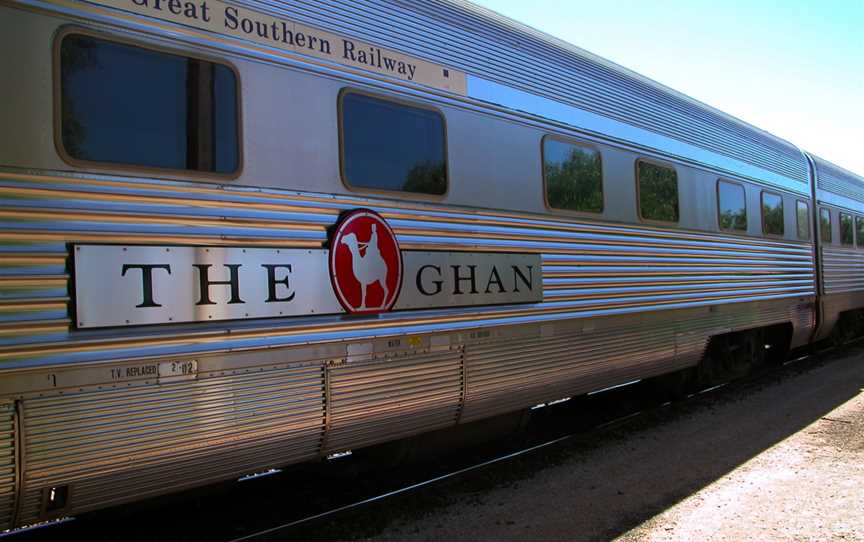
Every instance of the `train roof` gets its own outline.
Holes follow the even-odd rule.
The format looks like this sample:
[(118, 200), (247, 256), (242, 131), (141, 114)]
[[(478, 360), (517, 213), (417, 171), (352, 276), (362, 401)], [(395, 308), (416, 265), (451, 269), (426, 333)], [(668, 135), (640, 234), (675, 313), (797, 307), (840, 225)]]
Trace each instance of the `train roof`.
[[(864, 203), (864, 177), (851, 172), (826, 160), (811, 154), (815, 168), (817, 188), (855, 201), (859, 203)], [(848, 207), (857, 208), (861, 206), (850, 203), (839, 201), (835, 202)]]
[(807, 159), (795, 145), (591, 53), (465, 0), (325, 0), (317, 2), (288, 2), (261, 0), (235, 0), (240, 4), (281, 14), (302, 22), (383, 45), (469, 73), (469, 97), (472, 85), (480, 87), (487, 81), (628, 125), (655, 136), (635, 143), (665, 151), (663, 141), (681, 142), (685, 145), (669, 145), (671, 154), (753, 178), (770, 177), (795, 190), (804, 191), (808, 183)]

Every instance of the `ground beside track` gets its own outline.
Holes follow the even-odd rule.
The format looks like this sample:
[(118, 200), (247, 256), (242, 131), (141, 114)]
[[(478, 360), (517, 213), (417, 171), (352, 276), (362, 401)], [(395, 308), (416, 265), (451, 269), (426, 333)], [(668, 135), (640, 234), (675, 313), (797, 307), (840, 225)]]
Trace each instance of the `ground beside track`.
[(569, 446), (538, 469), (515, 474), (509, 470), (485, 473), (486, 480), (464, 481), (436, 493), (437, 505), (429, 509), (415, 509), (403, 513), (379, 507), (364, 510), (368, 522), (377, 522), (373, 515), (391, 516), (379, 534), (362, 539), (379, 542), (406, 541), (611, 540), (634, 541), (745, 540), (864, 540), (864, 350), (856, 347), (841, 354), (827, 354), (826, 361), (725, 389), (686, 405), (624, 425), (603, 435), (601, 446), (583, 441)]

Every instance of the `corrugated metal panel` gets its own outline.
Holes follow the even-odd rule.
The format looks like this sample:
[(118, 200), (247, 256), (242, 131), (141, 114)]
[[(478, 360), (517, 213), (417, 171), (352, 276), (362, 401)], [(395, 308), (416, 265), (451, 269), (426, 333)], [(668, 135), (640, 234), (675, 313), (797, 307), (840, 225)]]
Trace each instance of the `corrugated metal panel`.
[(62, 484), (71, 484), (72, 504), (77, 512), (219, 480), (318, 456), (324, 427), (323, 368), (319, 362), (310, 366), (226, 377), (216, 376), (193, 381), (25, 400), (26, 458), (22, 522), (39, 519), (43, 489)]
[(829, 246), (822, 248), (823, 287), (825, 294), (833, 294), (860, 291), (864, 290), (864, 251), (849, 248), (845, 249)]
[[(246, 347), (288, 345), (310, 340), (354, 340), (374, 334), (384, 335), (469, 328), (479, 315), (496, 324), (570, 318), (711, 304), (814, 295), (813, 260), (809, 244), (698, 232), (672, 231), (637, 225), (603, 225), (532, 215), (500, 213), (345, 197), (323, 198), (318, 195), (148, 183), (144, 181), (84, 179), (69, 180), (32, 178), (0, 173), (1, 212), (16, 217), (0, 224), (0, 246), (18, 246), (46, 255), (28, 261), (19, 247), (17, 260), (26, 264), (11, 268), (6, 293), (11, 320), (0, 331), (0, 358), (9, 366), (16, 363), (105, 359), (137, 355), (211, 352), (239, 345)], [(86, 333), (69, 330), (68, 310), (69, 296), (64, 264), (67, 244), (79, 242), (147, 244), (320, 247), (326, 242), (326, 230), (342, 210), (363, 206), (382, 212), (394, 228), (403, 249), (529, 252), (544, 255), (544, 302), (539, 304), (430, 311), (402, 311), (369, 322), (325, 316), (297, 320), (280, 319), (254, 323), (127, 329), (121, 338), (105, 332)]]
[(266, 10), (332, 31), (359, 38), (450, 66), (478, 76), (590, 111), (716, 152), (791, 178), (803, 184), (808, 183), (806, 162), (800, 151), (789, 143), (593, 55), (467, 2), (438, 0), (329, 0), (325, 2), (290, 2), (245, 0), (237, 3)]
[(496, 341), (481, 345), (465, 347), (468, 387), (466, 405), (462, 417), (462, 421), (470, 421), (527, 407), (547, 401), (588, 392), (675, 368), (675, 338), (671, 327), (640, 326), (629, 330), (618, 329), (611, 332), (597, 333), (591, 332), (557, 336), (553, 338), (541, 337), (511, 341)]
[(813, 157), (816, 173), (817, 187), (823, 190), (846, 197), (855, 201), (864, 203), (864, 178), (818, 157)]
[(326, 451), (333, 452), (390, 440), (455, 425), (462, 397), (462, 361), (461, 350), (448, 350), (415, 355), (402, 358), (357, 362), (329, 369), (329, 426), (326, 441)]
[(12, 527), (15, 503), (16, 477), (16, 440), (15, 435), (14, 404), (10, 402), (0, 403), (0, 531)]

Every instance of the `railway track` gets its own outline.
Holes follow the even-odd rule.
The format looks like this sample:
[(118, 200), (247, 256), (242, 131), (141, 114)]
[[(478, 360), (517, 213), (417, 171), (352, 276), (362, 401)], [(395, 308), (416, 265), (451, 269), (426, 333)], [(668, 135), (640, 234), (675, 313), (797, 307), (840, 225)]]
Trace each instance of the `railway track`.
[(65, 518), (61, 521), (2, 535), (9, 541), (73, 539), (104, 540), (223, 540), (231, 542), (315, 538), (335, 539), (348, 535), (337, 524), (348, 516), (353, 526), (358, 520), (358, 512), (377, 507), (399, 508), (398, 500), (427, 491), (444, 491), (447, 485), (522, 461), (542, 467), (544, 454), (553, 455), (571, 443), (588, 440), (602, 440), (612, 429), (627, 428), (646, 418), (662, 421), (669, 418), (667, 411), (686, 412), (695, 402), (718, 400), (725, 388), (759, 388), (766, 380), (786, 378), (822, 363), (824, 359), (854, 351), (862, 338), (840, 347), (827, 348), (786, 361), (782, 367), (763, 370), (744, 379), (708, 386), (677, 402), (661, 402), (640, 390), (638, 383), (595, 392), (586, 396), (536, 407), (528, 430), (518, 438), (503, 440), (448, 456), (411, 464), (406, 467), (373, 467), (371, 471), (358, 470), (348, 457), (339, 457), (313, 468), (259, 474), (231, 487), (173, 497), (130, 507), (99, 512), (79, 519)]

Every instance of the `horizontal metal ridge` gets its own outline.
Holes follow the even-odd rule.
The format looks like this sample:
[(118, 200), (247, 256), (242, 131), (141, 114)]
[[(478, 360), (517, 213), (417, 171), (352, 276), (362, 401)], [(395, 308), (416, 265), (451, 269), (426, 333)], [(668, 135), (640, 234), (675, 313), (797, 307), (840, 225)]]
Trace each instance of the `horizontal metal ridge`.
[(864, 177), (849, 171), (821, 158), (813, 156), (813, 161), (815, 166), (817, 187), (821, 189), (853, 200), (860, 203), (864, 203)]

